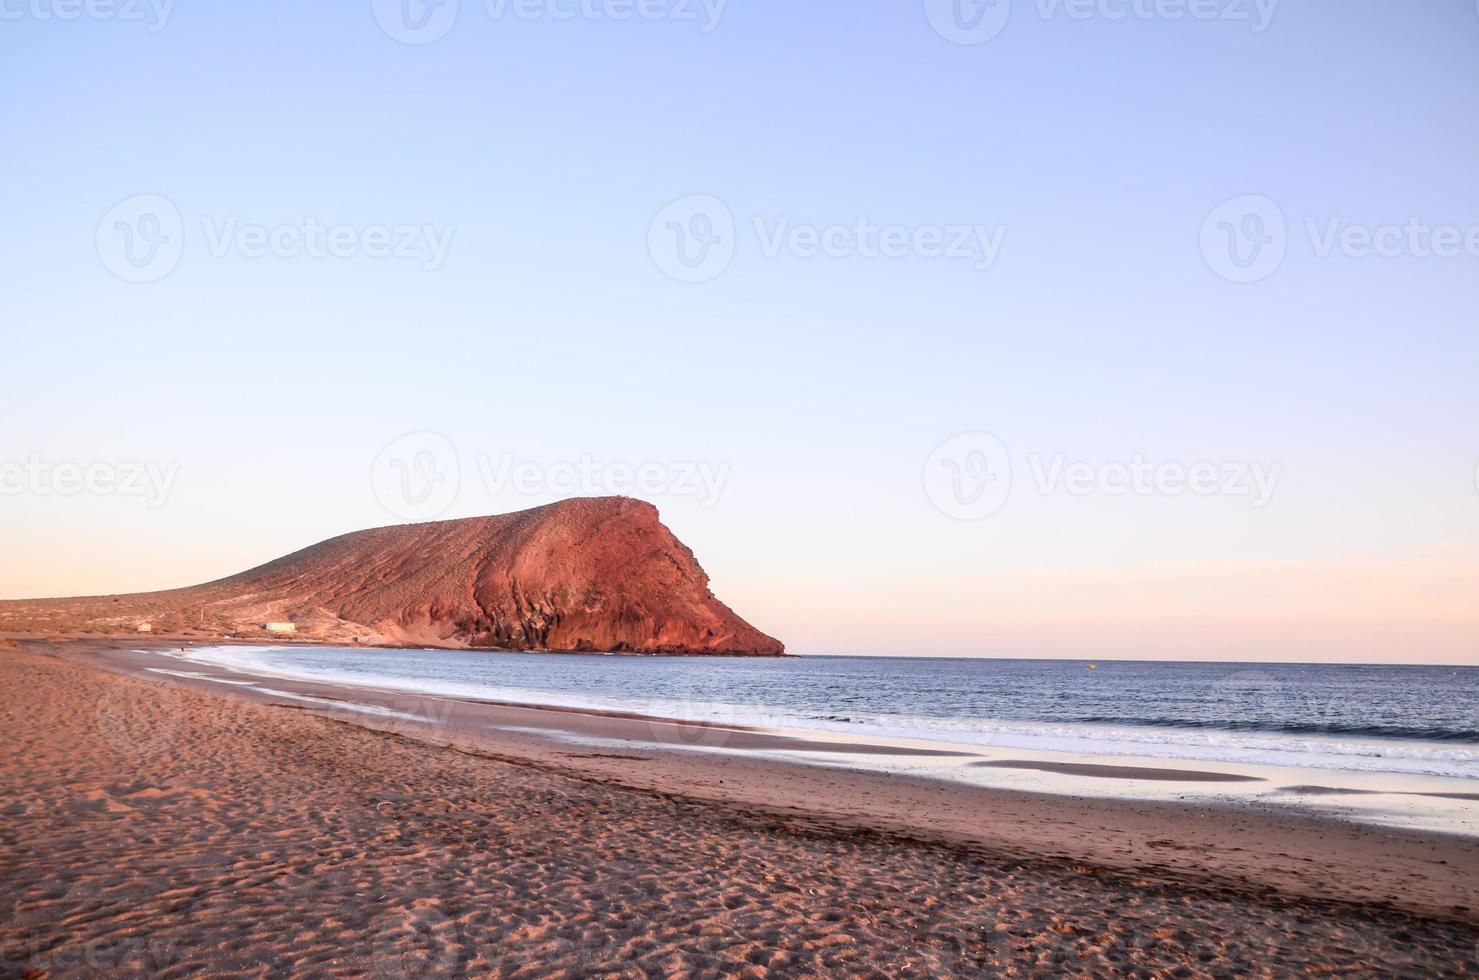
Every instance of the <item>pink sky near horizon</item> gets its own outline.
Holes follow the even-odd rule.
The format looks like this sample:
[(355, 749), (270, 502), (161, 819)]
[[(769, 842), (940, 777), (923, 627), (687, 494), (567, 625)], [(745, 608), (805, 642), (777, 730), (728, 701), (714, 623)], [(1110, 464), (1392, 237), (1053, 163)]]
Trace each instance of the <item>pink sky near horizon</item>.
[[(758, 627), (784, 640), (793, 653), (1070, 659), (1213, 660), (1248, 662), (1424, 663), (1479, 666), (1479, 559), (1456, 546), (1413, 557), (1338, 561), (1160, 560), (1072, 567), (1031, 564), (948, 580), (891, 574), (887, 557), (868, 568), (853, 561), (846, 572), (817, 568), (814, 556), (782, 557), (773, 567), (738, 549), (746, 535), (721, 534), (719, 514), (700, 514), (684, 538), (710, 573), (717, 596)], [(246, 535), (218, 543), (155, 518), (137, 525), (132, 532), (60, 541), (38, 525), (9, 535), (6, 557), (0, 564), (0, 598), (145, 591), (189, 585), (234, 573), (332, 535), (307, 535), (265, 551)]]

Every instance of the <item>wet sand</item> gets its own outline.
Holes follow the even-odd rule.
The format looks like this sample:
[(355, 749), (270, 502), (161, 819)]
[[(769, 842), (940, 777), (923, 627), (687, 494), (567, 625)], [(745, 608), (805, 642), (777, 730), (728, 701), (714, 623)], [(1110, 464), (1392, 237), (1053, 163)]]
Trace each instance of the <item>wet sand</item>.
[[(1379, 791), (1318, 785), (1301, 785), (1297, 786), (1280, 787), (1280, 791), (1295, 794), (1316, 796), (1323, 795), (1382, 795)], [(1399, 793), (1395, 795), (1407, 795), (1468, 801), (1479, 801), (1479, 793)]]
[(191, 678), (148, 674), (126, 654), (97, 644), (1, 650), (0, 972), (81, 975), (140, 967), (152, 973), (460, 975), (737, 973), (743, 975), (1119, 975), (1160, 970), (1188, 975), (1279, 975), (1318, 970), (1439, 976), (1472, 975), (1479, 931), (1474, 898), (1479, 856), (1474, 840), (1264, 814), (1006, 792), (684, 748), (711, 739), (761, 735), (502, 706), (386, 699), (386, 716), (352, 712), (299, 686), (273, 697)]
[(1073, 763), (1058, 763), (1023, 760), (988, 760), (970, 763), (974, 766), (988, 768), (1022, 769), (1071, 775), (1128, 780), (1140, 779), (1171, 782), (1261, 782), (1260, 777), (1221, 772), (1210, 772), (1187, 769), (1170, 769), (1146, 767)]

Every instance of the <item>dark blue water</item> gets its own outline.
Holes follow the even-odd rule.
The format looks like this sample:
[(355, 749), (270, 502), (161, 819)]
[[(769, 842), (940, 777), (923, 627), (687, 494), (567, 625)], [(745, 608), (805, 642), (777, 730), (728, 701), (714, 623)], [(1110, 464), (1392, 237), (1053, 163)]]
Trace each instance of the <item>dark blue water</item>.
[(1093, 670), (1084, 662), (838, 657), (770, 659), (663, 658), (306, 648), (237, 648), (225, 653), (200, 652), (192, 656), (290, 676), (498, 700), (631, 710), (661, 716), (886, 736), (1051, 749), (1417, 772), (1479, 778), (1479, 668), (1308, 665), (1099, 662)]

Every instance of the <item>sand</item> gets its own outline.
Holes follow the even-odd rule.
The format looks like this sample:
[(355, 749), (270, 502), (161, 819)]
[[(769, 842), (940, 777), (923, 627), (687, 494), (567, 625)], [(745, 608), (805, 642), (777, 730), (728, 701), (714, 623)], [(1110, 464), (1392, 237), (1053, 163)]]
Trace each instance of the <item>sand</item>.
[[(1375, 795), (1373, 791), (1341, 787), (1333, 787), (1318, 785), (1301, 785), (1297, 786), (1282, 787), (1281, 792), (1314, 796), (1325, 795)], [(1415, 793), (1406, 795), (1412, 795), (1437, 798), (1471, 801), (1479, 801), (1479, 793)]]
[(1138, 779), (1172, 782), (1244, 782), (1259, 781), (1258, 777), (1230, 773), (1201, 771), (1188, 769), (1171, 769), (1148, 767), (1044, 762), (1027, 760), (990, 760), (970, 763), (977, 767), (1020, 769), (1102, 778), (1131, 780)]
[[(783, 976), (1096, 975), (1277, 976), (1320, 971), (1411, 976), (1473, 976), (1479, 923), (1464, 899), (1476, 874), (1473, 842), (1366, 828), (1304, 827), (1283, 818), (1208, 813), (1194, 820), (1169, 808), (955, 790), (917, 780), (686, 753), (582, 746), (530, 731), (420, 741), (413, 724), (251, 696), (179, 678), (122, 674), (93, 648), (50, 649), (0, 651), (0, 974), (42, 976), (157, 974), (456, 976), (716, 975)], [(1242, 884), (1205, 861), (1167, 862), (1166, 855), (1263, 837), (1246, 858)], [(487, 705), (483, 710), (557, 729), (647, 724)], [(1373, 902), (1313, 898), (1323, 877), (1332, 896), (1372, 895)], [(1411, 911), (1377, 904), (1380, 891), (1392, 889)], [(1285, 883), (1286, 865), (1317, 865)], [(1091, 863), (1078, 855), (1101, 852), (1119, 857)]]

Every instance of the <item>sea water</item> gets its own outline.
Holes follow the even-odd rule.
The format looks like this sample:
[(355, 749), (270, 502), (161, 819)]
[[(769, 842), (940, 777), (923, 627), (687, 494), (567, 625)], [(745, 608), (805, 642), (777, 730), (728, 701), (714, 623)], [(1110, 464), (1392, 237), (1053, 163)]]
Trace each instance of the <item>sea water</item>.
[(1479, 667), (1097, 662), (896, 657), (683, 658), (307, 647), (197, 648), (189, 660), (285, 678), (479, 700), (636, 713), (653, 717), (873, 737), (920, 739), (979, 747), (1479, 778)]

